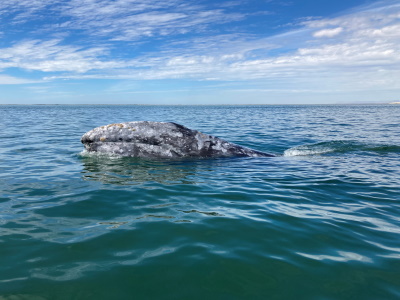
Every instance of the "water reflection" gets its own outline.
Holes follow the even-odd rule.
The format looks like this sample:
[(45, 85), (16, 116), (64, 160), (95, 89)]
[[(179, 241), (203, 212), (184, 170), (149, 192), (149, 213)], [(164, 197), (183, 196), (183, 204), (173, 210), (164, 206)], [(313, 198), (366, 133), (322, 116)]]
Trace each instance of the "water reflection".
[(122, 185), (129, 185), (153, 182), (165, 184), (195, 184), (193, 179), (197, 168), (197, 162), (192, 160), (180, 160), (176, 161), (164, 160), (147, 160), (136, 158), (122, 158), (98, 156), (82, 156), (81, 159), (83, 165), (82, 176), (84, 180), (97, 181), (104, 183)]

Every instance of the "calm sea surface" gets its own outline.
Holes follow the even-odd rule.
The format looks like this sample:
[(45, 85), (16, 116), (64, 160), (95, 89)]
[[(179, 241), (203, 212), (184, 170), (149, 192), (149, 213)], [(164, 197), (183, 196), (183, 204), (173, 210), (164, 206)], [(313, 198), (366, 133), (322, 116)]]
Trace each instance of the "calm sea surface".
[[(400, 106), (376, 106), (55, 106), (0, 106), (0, 299), (311, 299), (400, 299)], [(111, 123), (140, 120), (159, 121), (172, 121), (245, 146), (278, 155), (272, 158), (242, 158), (165, 160), (153, 161), (140, 159), (92, 156), (83, 154), (80, 136), (95, 127)]]

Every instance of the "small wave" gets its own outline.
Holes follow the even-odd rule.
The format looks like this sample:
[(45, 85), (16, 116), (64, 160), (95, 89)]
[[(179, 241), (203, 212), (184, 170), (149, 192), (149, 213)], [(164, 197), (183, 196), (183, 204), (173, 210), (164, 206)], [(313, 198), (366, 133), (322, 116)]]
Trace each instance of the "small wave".
[(314, 144), (302, 145), (291, 148), (284, 151), (284, 156), (298, 156), (321, 155), (331, 153), (342, 153), (356, 151), (366, 151), (382, 153), (400, 153), (400, 146), (394, 145), (380, 144), (376, 144), (362, 143), (354, 141), (342, 141), (333, 141), (316, 143)]

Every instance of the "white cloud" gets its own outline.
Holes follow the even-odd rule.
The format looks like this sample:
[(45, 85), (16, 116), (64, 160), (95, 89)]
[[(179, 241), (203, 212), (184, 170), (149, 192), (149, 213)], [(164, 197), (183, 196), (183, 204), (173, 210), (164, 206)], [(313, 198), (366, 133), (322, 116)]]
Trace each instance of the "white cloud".
[(19, 78), (6, 75), (0, 75), (0, 85), (5, 85), (24, 84), (39, 83), (43, 82), (42, 80), (38, 81), (32, 80), (31, 79)]
[(101, 61), (98, 57), (106, 54), (107, 50), (101, 47), (87, 48), (87, 49), (75, 46), (61, 45), (61, 40), (38, 41), (40, 40), (27, 40), (17, 43), (11, 47), (0, 49), (0, 69), (15, 67), (30, 70), (34, 70), (46, 72), (59, 72), (57, 71), (83, 73), (93, 69), (108, 69), (117, 68), (124, 64), (123, 62), (109, 61)]
[(336, 36), (340, 34), (343, 30), (343, 28), (341, 27), (336, 27), (338, 28), (326, 29), (320, 30), (314, 33), (313, 36), (319, 38), (324, 37), (328, 37), (328, 38)]
[[(109, 44), (89, 47), (65, 45), (61, 39), (39, 40), (25, 40), (7, 48), (0, 49), (0, 69), (15, 67), (48, 73), (47, 80), (60, 78), (83, 79), (87, 78), (104, 79), (108, 78), (141, 80), (164, 79), (183, 79), (232, 81), (236, 80), (247, 81), (254, 80), (276, 85), (265, 90), (279, 89), (287, 87), (293, 90), (400, 88), (400, 6), (377, 7), (330, 19), (308, 20), (301, 29), (271, 37), (246, 36), (240, 33), (189, 38), (185, 40), (172, 41), (151, 52), (128, 59), (114, 56), (110, 44), (133, 40), (145, 36), (159, 36), (183, 33), (192, 30), (201, 30), (202, 26), (241, 19), (242, 15), (227, 14), (223, 9), (210, 9), (186, 4), (180, 0), (164, 1), (122, 0), (111, 1), (97, 0), (73, 0), (59, 6), (64, 8), (63, 14), (70, 19), (63, 25), (69, 28), (91, 31), (93, 39), (103, 36), (110, 36), (114, 41)], [(134, 52), (137, 48), (126, 48), (125, 52)]]
[(164, 36), (174, 34), (183, 34), (189, 32), (199, 32), (212, 25), (241, 20), (246, 16), (242, 14), (228, 12), (229, 8), (214, 9), (188, 2), (184, 0), (172, 0), (168, 1), (160, 0), (79, 0), (1, 0), (0, 5), (0, 18), (10, 17), (11, 21), (6, 20), (14, 25), (42, 20), (48, 25), (38, 30), (48, 30), (53, 32), (61, 29), (84, 31), (93, 36), (98, 36), (116, 41), (126, 41), (137, 40), (144, 37)]
[[(377, 28), (369, 28), (362, 30), (358, 31), (359, 35), (362, 35), (368, 37), (374, 37), (383, 38), (387, 37), (392, 38), (400, 38), (400, 24), (396, 24), (394, 25), (386, 26), (381, 28), (375, 29)], [(399, 19), (400, 21), (400, 16)]]
[[(151, 71), (140, 74), (150, 76), (174, 76), (206, 78), (210, 77), (221, 80), (245, 80), (273, 78), (290, 78), (295, 81), (300, 77), (307, 76), (312, 83), (320, 77), (335, 82), (344, 82), (349, 80), (346, 86), (361, 76), (353, 76), (359, 72), (365, 82), (372, 82), (376, 85), (399, 87), (400, 76), (400, 6), (390, 7), (357, 12), (332, 19), (308, 21), (304, 30), (293, 33), (304, 40), (303, 45), (294, 51), (268, 57), (268, 52), (272, 44), (282, 42), (282, 37), (272, 37), (262, 41), (266, 46), (269, 42), (269, 48), (258, 47), (251, 40), (243, 41), (238, 45), (228, 40), (226, 45), (222, 43), (224, 51), (229, 48), (229, 44), (235, 45), (234, 51), (218, 55), (211, 50), (210, 57), (206, 60), (201, 59), (202, 56), (188, 55), (175, 60), (182, 62), (179, 66), (174, 59), (169, 60), (170, 64), (154, 67)], [(310, 32), (315, 39), (306, 38)], [(320, 39), (323, 37), (335, 38), (331, 40)], [(228, 61), (224, 61), (225, 57), (233, 58)], [(376, 76), (380, 76), (383, 80), (377, 80)], [(389, 79), (392, 75), (399, 79)], [(315, 33), (314, 28), (321, 29)], [(261, 52), (267, 58), (262, 58)], [(356, 81), (355, 86), (361, 84)], [(287, 38), (292, 39), (293, 35)], [(257, 53), (256, 57), (252, 53)]]

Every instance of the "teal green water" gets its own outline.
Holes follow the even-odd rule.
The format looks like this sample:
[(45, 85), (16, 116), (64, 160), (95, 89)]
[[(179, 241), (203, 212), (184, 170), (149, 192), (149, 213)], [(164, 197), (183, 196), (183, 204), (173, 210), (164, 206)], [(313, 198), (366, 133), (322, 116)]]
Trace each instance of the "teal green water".
[[(376, 106), (78, 106), (0, 106), (0, 288), (1, 299), (400, 299), (400, 106)], [(244, 158), (165, 160), (152, 161), (139, 159), (93, 156), (82, 154), (81, 135), (95, 127), (112, 123), (137, 120), (171, 121), (262, 151), (277, 154), (272, 158)]]

